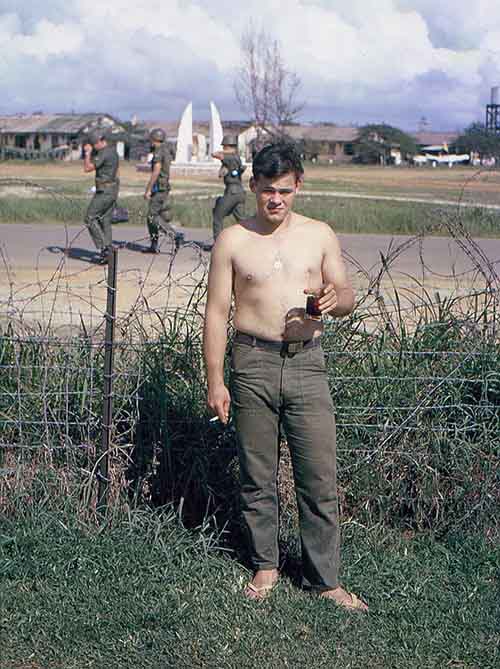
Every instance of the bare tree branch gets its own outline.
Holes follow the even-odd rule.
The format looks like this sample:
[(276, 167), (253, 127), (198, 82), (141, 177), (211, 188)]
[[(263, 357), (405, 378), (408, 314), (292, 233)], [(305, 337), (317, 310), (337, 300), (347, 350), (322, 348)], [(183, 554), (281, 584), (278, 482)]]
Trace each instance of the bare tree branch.
[(264, 29), (257, 29), (252, 23), (241, 37), (241, 63), (235, 74), (234, 87), (236, 98), (242, 110), (251, 117), (256, 127), (259, 142), (263, 133), (274, 135), (285, 135), (285, 126), (293, 123), (304, 108), (304, 103), (297, 99), (301, 84), (297, 73), (288, 69), (284, 63), (280, 42)]

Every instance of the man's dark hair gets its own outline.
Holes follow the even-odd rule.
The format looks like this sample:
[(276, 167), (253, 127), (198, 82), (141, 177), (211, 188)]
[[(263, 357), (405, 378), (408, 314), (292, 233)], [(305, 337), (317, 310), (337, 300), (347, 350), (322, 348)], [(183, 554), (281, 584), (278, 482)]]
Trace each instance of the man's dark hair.
[(274, 178), (293, 172), (298, 180), (304, 173), (302, 162), (296, 144), (290, 141), (281, 140), (268, 145), (262, 148), (254, 157), (252, 166), (254, 179), (258, 179), (259, 177)]

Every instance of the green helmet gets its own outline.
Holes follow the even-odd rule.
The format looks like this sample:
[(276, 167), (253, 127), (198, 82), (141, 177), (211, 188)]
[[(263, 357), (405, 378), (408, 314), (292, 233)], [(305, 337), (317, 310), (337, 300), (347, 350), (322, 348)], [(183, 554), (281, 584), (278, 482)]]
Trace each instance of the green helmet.
[(160, 128), (155, 128), (150, 131), (149, 136), (150, 140), (153, 141), (164, 142), (166, 139), (166, 134), (164, 130)]
[(107, 129), (98, 127), (97, 127), (90, 130), (88, 134), (88, 142), (93, 145), (94, 145), (102, 139), (106, 140), (108, 135)]
[(238, 136), (236, 135), (229, 134), (223, 136), (221, 144), (224, 146), (238, 146)]

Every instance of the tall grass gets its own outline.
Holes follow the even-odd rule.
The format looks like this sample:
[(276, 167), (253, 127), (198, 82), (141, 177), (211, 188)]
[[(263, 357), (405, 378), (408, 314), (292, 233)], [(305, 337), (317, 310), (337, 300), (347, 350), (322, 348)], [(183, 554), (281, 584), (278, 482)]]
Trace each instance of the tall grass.
[[(448, 231), (439, 224), (440, 214), (434, 205), (410, 203), (362, 200), (306, 195), (297, 198), (295, 210), (309, 217), (325, 221), (333, 226), (337, 232), (360, 234), (378, 234), (411, 235), (425, 233), (429, 235), (447, 235)], [(55, 192), (54, 197), (45, 195), (36, 197), (18, 197), (8, 196), (0, 197), (0, 223), (49, 223), (82, 224), (90, 197), (71, 198), (67, 196), (61, 197)], [(202, 196), (176, 195), (174, 190), (171, 201), (173, 221), (186, 227), (210, 228), (212, 224), (212, 211), (216, 197)], [(461, 221), (468, 234), (477, 237), (497, 237), (500, 233), (500, 213), (476, 207), (461, 210)], [(148, 204), (139, 196), (128, 196), (119, 198), (119, 205), (129, 210), (129, 224), (145, 225)], [(254, 203), (248, 197), (246, 208), (248, 216), (254, 212)], [(233, 219), (227, 219), (229, 224)]]
[[(402, 309), (383, 309), (378, 298), (370, 308), (361, 306), (350, 318), (332, 322), (324, 336), (329, 381), (337, 412), (340, 501), (344, 515), (366, 524), (379, 523), (396, 528), (431, 529), (442, 534), (458, 528), (498, 529), (500, 430), (500, 362), (494, 296), (486, 290), (480, 298), (442, 301), (417, 309), (413, 324)], [(224, 429), (210, 422), (205, 403), (199, 306), (157, 317), (157, 331), (144, 330), (140, 319), (129, 318), (120, 329), (121, 337), (116, 353), (113, 457), (120, 480), (130, 497), (156, 504), (176, 503), (186, 524), (197, 525), (207, 513), (218, 512), (222, 523), (235, 518), (237, 479), (235, 436), (231, 427)], [(54, 463), (71, 463), (80, 468), (83, 478), (89, 475), (99, 434), (103, 382), (102, 365), (102, 342), (83, 333), (68, 340), (42, 336), (25, 325), (18, 331), (13, 325), (0, 336), (0, 402), (1, 443), (23, 453), (25, 460), (44, 456)], [(296, 523), (290, 472), (281, 473), (285, 513)]]

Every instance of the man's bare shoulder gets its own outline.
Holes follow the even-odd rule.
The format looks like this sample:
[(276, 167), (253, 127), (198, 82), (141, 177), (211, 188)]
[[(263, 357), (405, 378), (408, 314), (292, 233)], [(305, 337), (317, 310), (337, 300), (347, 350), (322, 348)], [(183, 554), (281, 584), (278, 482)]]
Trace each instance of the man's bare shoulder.
[(331, 226), (323, 221), (298, 214), (294, 212), (293, 219), (293, 224), (296, 229), (302, 231), (302, 229), (307, 230), (309, 236), (312, 232), (315, 234), (326, 239), (336, 236)]
[(240, 221), (223, 230), (218, 236), (216, 244), (217, 248), (230, 249), (235, 250), (242, 244), (246, 242), (253, 228), (253, 219), (249, 219)]

